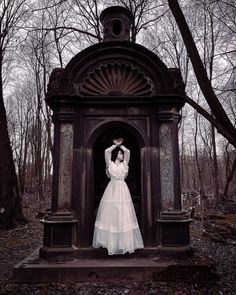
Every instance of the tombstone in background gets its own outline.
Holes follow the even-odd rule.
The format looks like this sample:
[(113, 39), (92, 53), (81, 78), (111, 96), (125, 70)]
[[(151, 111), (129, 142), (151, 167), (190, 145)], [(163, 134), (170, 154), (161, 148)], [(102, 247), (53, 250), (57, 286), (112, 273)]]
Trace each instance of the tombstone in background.
[[(72, 255), (87, 248), (91, 248), (94, 225), (98, 205), (108, 180), (105, 174), (104, 150), (112, 143), (112, 139), (119, 136), (124, 138), (124, 143), (131, 151), (130, 170), (127, 182), (131, 192), (145, 247), (142, 251), (149, 248), (155, 255), (160, 254), (173, 256), (186, 255), (191, 251), (189, 243), (189, 218), (181, 209), (180, 174), (179, 163), (178, 134), (179, 112), (185, 101), (184, 86), (179, 69), (168, 69), (162, 61), (152, 52), (146, 48), (130, 41), (130, 30), (133, 17), (130, 11), (123, 7), (115, 6), (104, 10), (100, 17), (104, 32), (104, 42), (93, 45), (78, 53), (64, 69), (54, 69), (50, 78), (46, 100), (53, 112), (54, 134), (52, 203), (52, 214), (43, 220), (44, 228), (44, 244), (40, 251), (40, 257), (47, 258), (62, 254)], [(102, 249), (92, 249), (98, 252)]]

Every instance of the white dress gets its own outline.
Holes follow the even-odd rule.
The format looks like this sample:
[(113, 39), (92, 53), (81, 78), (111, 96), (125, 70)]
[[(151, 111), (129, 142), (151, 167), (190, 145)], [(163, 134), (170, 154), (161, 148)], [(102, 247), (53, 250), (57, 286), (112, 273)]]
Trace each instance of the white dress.
[(127, 252), (132, 253), (136, 249), (140, 249), (144, 247), (143, 241), (137, 220), (129, 189), (125, 181), (124, 180), (128, 172), (128, 166), (126, 160), (117, 164), (108, 159), (106, 160), (108, 168), (109, 175), (111, 179), (106, 188), (99, 205), (95, 223), (92, 246), (96, 248), (102, 247), (107, 248), (109, 255), (118, 254), (124, 254)]

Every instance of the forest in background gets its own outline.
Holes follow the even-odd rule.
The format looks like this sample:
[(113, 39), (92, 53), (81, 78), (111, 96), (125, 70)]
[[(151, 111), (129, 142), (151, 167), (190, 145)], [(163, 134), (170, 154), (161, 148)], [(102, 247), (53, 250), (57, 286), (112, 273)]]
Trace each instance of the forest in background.
[[(0, 6), (0, 57), (1, 87), (6, 113), (9, 137), (19, 186), (19, 193), (21, 197), (26, 194), (35, 196), (42, 201), (51, 189), (52, 166), (53, 130), (50, 110), (44, 102), (48, 80), (53, 67), (64, 67), (75, 54), (89, 46), (102, 41), (102, 31), (99, 17), (102, 10), (111, 5), (120, 5), (128, 7), (134, 15), (131, 40), (141, 44), (155, 52), (169, 68), (180, 68), (186, 87), (187, 101), (181, 113), (182, 117), (179, 128), (179, 139), (182, 189), (183, 194), (195, 192), (203, 196), (210, 195), (215, 201), (236, 199), (236, 154), (235, 150), (236, 100), (235, 86), (236, 82), (236, 6), (234, 0), (192, 0), (179, 2), (213, 91), (208, 93), (201, 84), (201, 69), (197, 69), (198, 64), (191, 53), (184, 37), (188, 34), (182, 29), (184, 36), (180, 34), (178, 22), (173, 7), (178, 1), (153, 0), (125, 1), (87, 0), (44, 0), (40, 1), (28, 0), (2, 0)], [(214, 109), (218, 102), (224, 109), (217, 113), (220, 108)], [(6, 209), (0, 205), (0, 213)], [(3, 186), (4, 176), (0, 182)], [(212, 94), (213, 100), (208, 103)], [(0, 104), (0, 112), (4, 105)]]

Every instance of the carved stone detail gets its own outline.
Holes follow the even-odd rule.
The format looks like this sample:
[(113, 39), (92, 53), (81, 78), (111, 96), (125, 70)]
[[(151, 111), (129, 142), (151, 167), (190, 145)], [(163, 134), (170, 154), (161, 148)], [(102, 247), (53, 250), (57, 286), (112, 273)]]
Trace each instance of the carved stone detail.
[(173, 154), (172, 147), (171, 128), (171, 124), (169, 123), (162, 123), (160, 127), (160, 164), (161, 186), (162, 208), (162, 210), (173, 208), (174, 208), (174, 179)]
[(184, 84), (182, 76), (180, 70), (177, 68), (169, 68), (168, 70), (170, 74), (172, 81), (172, 82), (174, 93), (179, 94), (185, 94), (185, 84)]
[(60, 68), (55, 68), (52, 72), (50, 76), (49, 82), (47, 88), (47, 96), (55, 95), (60, 94), (60, 89), (61, 81), (64, 71), (64, 69)]
[(72, 124), (61, 124), (60, 137), (60, 150), (59, 171), (59, 175), (58, 198), (58, 208), (59, 210), (64, 209), (70, 210), (71, 204), (71, 197), (72, 175), (72, 169), (73, 147), (73, 128)]
[(132, 65), (117, 62), (117, 63), (102, 64), (96, 67), (90, 72), (87, 75), (79, 85), (74, 85), (74, 90), (81, 96), (152, 96), (156, 94), (155, 88), (152, 80), (143, 73)]

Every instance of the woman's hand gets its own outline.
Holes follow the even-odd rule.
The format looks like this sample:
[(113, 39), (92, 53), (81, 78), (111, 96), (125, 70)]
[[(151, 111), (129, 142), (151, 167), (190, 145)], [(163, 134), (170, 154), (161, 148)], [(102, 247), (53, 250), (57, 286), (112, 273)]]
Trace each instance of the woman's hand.
[(113, 143), (116, 145), (118, 145), (118, 146), (122, 144), (123, 140), (123, 138), (119, 138), (117, 139), (113, 139)]

